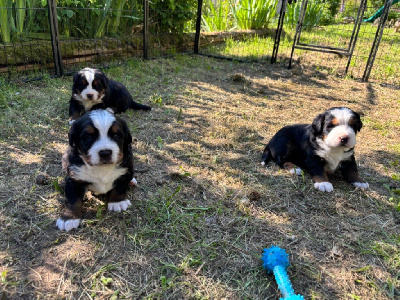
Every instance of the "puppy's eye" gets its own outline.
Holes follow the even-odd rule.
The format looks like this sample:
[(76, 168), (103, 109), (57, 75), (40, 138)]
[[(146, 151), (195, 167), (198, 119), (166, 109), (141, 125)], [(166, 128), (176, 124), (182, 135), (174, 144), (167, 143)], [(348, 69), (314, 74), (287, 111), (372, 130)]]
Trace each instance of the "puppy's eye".
[(82, 136), (81, 139), (82, 141), (87, 142), (91, 142), (94, 138), (94, 136), (89, 134), (86, 134)]
[(335, 125), (331, 123), (330, 122), (327, 126), (328, 129), (331, 128), (335, 127), (337, 125)]
[(113, 133), (112, 136), (113, 139), (117, 139), (121, 138), (121, 135), (118, 131), (117, 133)]

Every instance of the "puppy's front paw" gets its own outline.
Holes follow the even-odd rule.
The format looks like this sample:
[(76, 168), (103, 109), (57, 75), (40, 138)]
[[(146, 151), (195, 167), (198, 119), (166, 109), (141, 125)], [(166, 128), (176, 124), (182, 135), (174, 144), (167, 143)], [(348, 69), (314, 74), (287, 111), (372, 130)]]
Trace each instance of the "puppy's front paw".
[(137, 184), (137, 180), (133, 177), (129, 184), (131, 186), (136, 186)]
[(56, 225), (60, 231), (61, 230), (69, 231), (75, 228), (79, 228), (78, 227), (81, 221), (81, 219), (74, 219), (64, 220), (60, 218), (59, 218), (56, 223)]
[(299, 176), (302, 175), (302, 169), (300, 168), (295, 168), (297, 167), (293, 168), (289, 170), (290, 174), (295, 174)]
[(108, 203), (108, 210), (110, 211), (114, 211), (118, 212), (127, 210), (127, 209), (131, 204), (131, 202), (127, 199), (119, 202), (112, 202)]
[(321, 191), (325, 192), (329, 192), (333, 191), (333, 187), (331, 183), (329, 182), (315, 182), (314, 185), (315, 188)]
[(353, 182), (352, 184), (356, 187), (362, 188), (363, 189), (367, 189), (369, 188), (369, 184), (366, 182)]
[(69, 125), (71, 125), (76, 121), (74, 120), (70, 120), (68, 121)]

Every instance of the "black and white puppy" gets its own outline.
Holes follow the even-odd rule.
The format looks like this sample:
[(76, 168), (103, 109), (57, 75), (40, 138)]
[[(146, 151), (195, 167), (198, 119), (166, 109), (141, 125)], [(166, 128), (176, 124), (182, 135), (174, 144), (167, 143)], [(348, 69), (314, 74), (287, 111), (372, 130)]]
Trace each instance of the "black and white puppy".
[(336, 170), (340, 170), (344, 179), (355, 186), (362, 188), (368, 188), (369, 184), (359, 177), (357, 166), (354, 155), (354, 148), (356, 144), (356, 134), (362, 129), (362, 122), (359, 114), (346, 107), (334, 107), (317, 116), (311, 124), (298, 124), (284, 127), (275, 134), (266, 146), (262, 156), (262, 160), (261, 164), (265, 165), (269, 160), (273, 160), (279, 166), (286, 169), (293, 174), (301, 174), (301, 169), (306, 170), (311, 176), (314, 183), (314, 187), (319, 190), (329, 192), (333, 191), (333, 186), (328, 180), (327, 173), (331, 173)]
[(68, 121), (71, 123), (80, 117), (81, 113), (101, 108), (102, 109), (108, 108), (112, 109), (114, 113), (119, 113), (124, 112), (128, 109), (151, 110), (151, 107), (135, 102), (126, 87), (122, 84), (108, 78), (104, 73), (97, 69), (85, 68), (76, 73), (73, 78), (72, 95), (70, 100), (69, 111), (70, 120)]
[(63, 156), (63, 166), (67, 171), (65, 182), (66, 205), (62, 215), (57, 221), (56, 225), (59, 229), (68, 231), (78, 227), (83, 217), (82, 204), (85, 192), (89, 190), (96, 194), (105, 194), (108, 202), (108, 211), (122, 211), (132, 204), (126, 197), (130, 184), (136, 184), (133, 174), (132, 138), (126, 123), (120, 118), (105, 110), (95, 110), (85, 114), (73, 123), (69, 132), (69, 148)]

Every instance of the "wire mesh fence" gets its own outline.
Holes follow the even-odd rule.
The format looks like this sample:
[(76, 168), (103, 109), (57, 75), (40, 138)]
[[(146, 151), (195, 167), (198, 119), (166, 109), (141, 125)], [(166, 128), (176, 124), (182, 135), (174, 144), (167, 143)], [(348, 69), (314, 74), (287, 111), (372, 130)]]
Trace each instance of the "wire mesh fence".
[[(180, 53), (197, 53), (205, 55), (244, 61), (255, 61), (268, 63), (272, 60), (283, 66), (288, 66), (292, 58), (293, 65), (300, 64), (326, 69), (333, 74), (348, 75), (358, 79), (363, 77), (371, 58), (371, 50), (377, 40), (382, 18), (378, 16), (380, 10), (389, 0), (372, 2), (360, 12), (364, 0), (341, 1), (337, 0), (192, 0), (184, 1), (140, 0), (46, 1), (33, 0), (24, 2), (25, 6), (17, 7), (17, 1), (6, 1), (10, 7), (0, 7), (0, 73), (9, 77), (30, 78), (49, 72), (58, 75), (71, 73), (83, 66), (104, 67), (124, 63), (127, 57), (143, 57), (148, 59), (174, 55)], [(400, 42), (400, 5), (394, 0), (384, 24), (380, 44), (377, 48), (369, 78), (392, 84), (400, 84), (398, 75), (400, 66), (398, 55)], [(54, 5), (54, 17), (51, 19), (51, 5)], [(196, 36), (199, 36), (199, 46), (196, 51)], [(58, 64), (64, 69), (58, 70)]]
[(47, 8), (39, 7), (27, 7), (23, 8), (9, 7), (0, 7), (0, 13), (1, 19), (0, 24), (1, 32), (0, 55), (0, 73), (10, 78), (12, 76), (16, 74), (23, 74), (28, 71), (33, 76), (40, 76), (48, 69), (53, 67), (53, 61), (50, 28), (48, 20), (48, 12)]
[(57, 14), (66, 17), (59, 18), (58, 25), (63, 65), (66, 73), (74, 71), (77, 67), (85, 65), (100, 66), (106, 67), (110, 64), (116, 64), (123, 63), (127, 57), (142, 57), (143, 53), (143, 40), (142, 36), (143, 12), (141, 5), (133, 1), (122, 9), (110, 7), (109, 9), (100, 8), (95, 6), (91, 7), (79, 7), (75, 6), (61, 7), (57, 7)]

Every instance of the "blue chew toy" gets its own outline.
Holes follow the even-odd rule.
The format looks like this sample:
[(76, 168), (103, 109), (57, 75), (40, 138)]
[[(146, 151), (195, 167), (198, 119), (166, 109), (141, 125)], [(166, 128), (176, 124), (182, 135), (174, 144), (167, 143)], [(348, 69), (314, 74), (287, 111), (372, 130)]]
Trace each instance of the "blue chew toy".
[(303, 295), (295, 295), (294, 291), (286, 271), (286, 269), (289, 265), (288, 255), (285, 250), (280, 248), (276, 246), (271, 246), (269, 249), (265, 248), (261, 259), (263, 260), (263, 267), (269, 272), (273, 272), (277, 283), (283, 297), (279, 300), (304, 300)]

